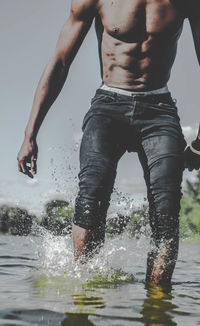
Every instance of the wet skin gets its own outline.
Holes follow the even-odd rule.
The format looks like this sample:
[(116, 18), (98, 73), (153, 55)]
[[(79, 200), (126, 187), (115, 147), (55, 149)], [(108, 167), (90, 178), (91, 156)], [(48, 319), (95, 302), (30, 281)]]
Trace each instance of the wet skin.
[[(97, 2), (97, 10), (99, 17), (96, 25), (99, 41), (101, 45), (100, 59), (102, 67), (103, 76), (103, 80), (107, 85), (120, 88), (139, 91), (156, 89), (165, 86), (169, 78), (171, 69), (176, 55), (177, 41), (181, 33), (183, 24), (183, 17), (173, 6), (169, 0), (163, 0), (159, 1), (153, 0), (123, 0), (123, 7), (122, 0), (101, 0)], [(101, 22), (104, 27), (101, 32)]]
[[(123, 89), (137, 91), (151, 90), (163, 87), (167, 82), (170, 76), (170, 72), (176, 55), (177, 46), (177, 42), (182, 30), (184, 18), (175, 9), (172, 5), (169, 0), (163, 0), (159, 1), (153, 0), (123, 0), (123, 7), (122, 0), (101, 0), (95, 2), (96, 22), (96, 29), (99, 45), (99, 55), (103, 80), (106, 85)], [(148, 256), (146, 280), (157, 283), (169, 282), (173, 272), (177, 255), (177, 243), (178, 239), (172, 239), (172, 242), (161, 243), (155, 252), (149, 252)], [(75, 258), (84, 263), (91, 252), (88, 248), (88, 239), (91, 235), (91, 231), (83, 229), (77, 225), (73, 225), (73, 234)], [(105, 238), (102, 232), (102, 240)], [(95, 248), (95, 237), (93, 246)]]
[[(19, 171), (32, 178), (36, 172), (36, 165), (38, 150), (36, 138), (41, 125), (48, 111), (60, 92), (66, 80), (69, 69), (94, 19), (96, 20), (96, 29), (99, 45), (99, 51), (102, 79), (106, 85), (134, 91), (143, 91), (157, 89), (163, 87), (169, 79), (171, 70), (176, 54), (177, 42), (182, 30), (184, 18), (181, 13), (172, 5), (170, 0), (72, 0), (70, 16), (65, 23), (61, 31), (54, 54), (48, 63), (41, 77), (36, 90), (29, 120), (25, 130), (25, 137), (17, 157)], [(171, 279), (178, 251), (178, 241), (177, 237), (157, 250), (149, 254), (147, 268), (147, 281), (158, 283)], [(104, 231), (92, 234), (91, 231), (82, 228), (77, 225), (72, 225), (75, 259), (85, 262), (83, 256), (87, 258), (99, 243), (104, 242)], [(198, 60), (200, 63), (200, 18), (189, 18)], [(200, 128), (198, 134), (200, 140)]]

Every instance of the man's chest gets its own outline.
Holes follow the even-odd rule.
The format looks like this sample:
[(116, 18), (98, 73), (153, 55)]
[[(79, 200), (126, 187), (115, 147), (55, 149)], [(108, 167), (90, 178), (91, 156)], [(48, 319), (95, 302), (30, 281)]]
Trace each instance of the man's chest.
[(177, 10), (175, 9), (170, 0), (99, 0), (99, 13), (101, 17), (104, 28), (108, 34), (120, 39), (126, 38), (128, 39), (132, 37), (137, 38), (144, 34), (156, 34), (156, 35), (168, 33), (173, 33), (179, 29), (182, 23), (182, 18)]

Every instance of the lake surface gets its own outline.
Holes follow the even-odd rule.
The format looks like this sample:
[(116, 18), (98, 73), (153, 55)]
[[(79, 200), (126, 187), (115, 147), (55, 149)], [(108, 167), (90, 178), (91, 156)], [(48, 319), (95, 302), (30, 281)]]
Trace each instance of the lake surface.
[(142, 236), (138, 239), (132, 239), (126, 234), (111, 239), (107, 239), (102, 252), (87, 265), (81, 266), (74, 263), (71, 237), (54, 237), (44, 232), (44, 235), (23, 237), (7, 235), (0, 235), (0, 325), (18, 325), (23, 326), (34, 325), (101, 326), (164, 325), (200, 325), (200, 244), (180, 243), (179, 257), (174, 275), (171, 289), (164, 289), (157, 287), (146, 289), (144, 284), (146, 264), (146, 257), (149, 244), (149, 240)]

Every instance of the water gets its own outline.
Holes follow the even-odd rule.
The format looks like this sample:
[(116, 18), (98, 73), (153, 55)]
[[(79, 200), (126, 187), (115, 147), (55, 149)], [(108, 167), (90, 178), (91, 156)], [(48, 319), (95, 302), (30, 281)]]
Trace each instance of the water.
[(164, 289), (157, 287), (146, 289), (144, 281), (145, 277), (146, 259), (148, 247), (148, 239), (142, 236), (139, 240), (130, 238), (125, 234), (111, 239), (107, 239), (102, 252), (88, 264), (84, 266), (80, 266), (74, 263), (72, 249), (72, 237), (53, 237), (48, 234), (39, 236), (17, 237), (19, 236), (0, 235), (0, 325), (40, 325), (95, 326), (100, 325), (104, 326), (155, 325), (200, 325), (200, 264), (199, 260), (200, 244), (180, 243), (179, 258), (173, 278), (172, 287)]

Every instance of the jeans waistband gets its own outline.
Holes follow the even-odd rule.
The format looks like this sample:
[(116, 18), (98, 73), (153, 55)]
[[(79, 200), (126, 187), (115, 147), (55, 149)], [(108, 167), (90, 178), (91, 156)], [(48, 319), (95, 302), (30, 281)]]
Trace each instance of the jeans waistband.
[(130, 91), (114, 87), (112, 87), (108, 86), (104, 84), (99, 88), (108, 91), (114, 92), (119, 94), (128, 96), (143, 95), (154, 95), (168, 93), (169, 91), (168, 87), (167, 85), (161, 88), (154, 90), (137, 92), (133, 91)]
[[(117, 93), (112, 91), (105, 90), (105, 89), (100, 88), (98, 89), (97, 89), (94, 99), (101, 95), (109, 96), (107, 97), (111, 97), (116, 100), (115, 101), (119, 102), (122, 101), (122, 102), (129, 101), (135, 101), (149, 103), (155, 104), (164, 103), (169, 104), (170, 106), (175, 108), (176, 106), (176, 99), (173, 99), (170, 92), (158, 94), (138, 94), (129, 96), (122, 94)], [(93, 105), (93, 100), (92, 103)]]

